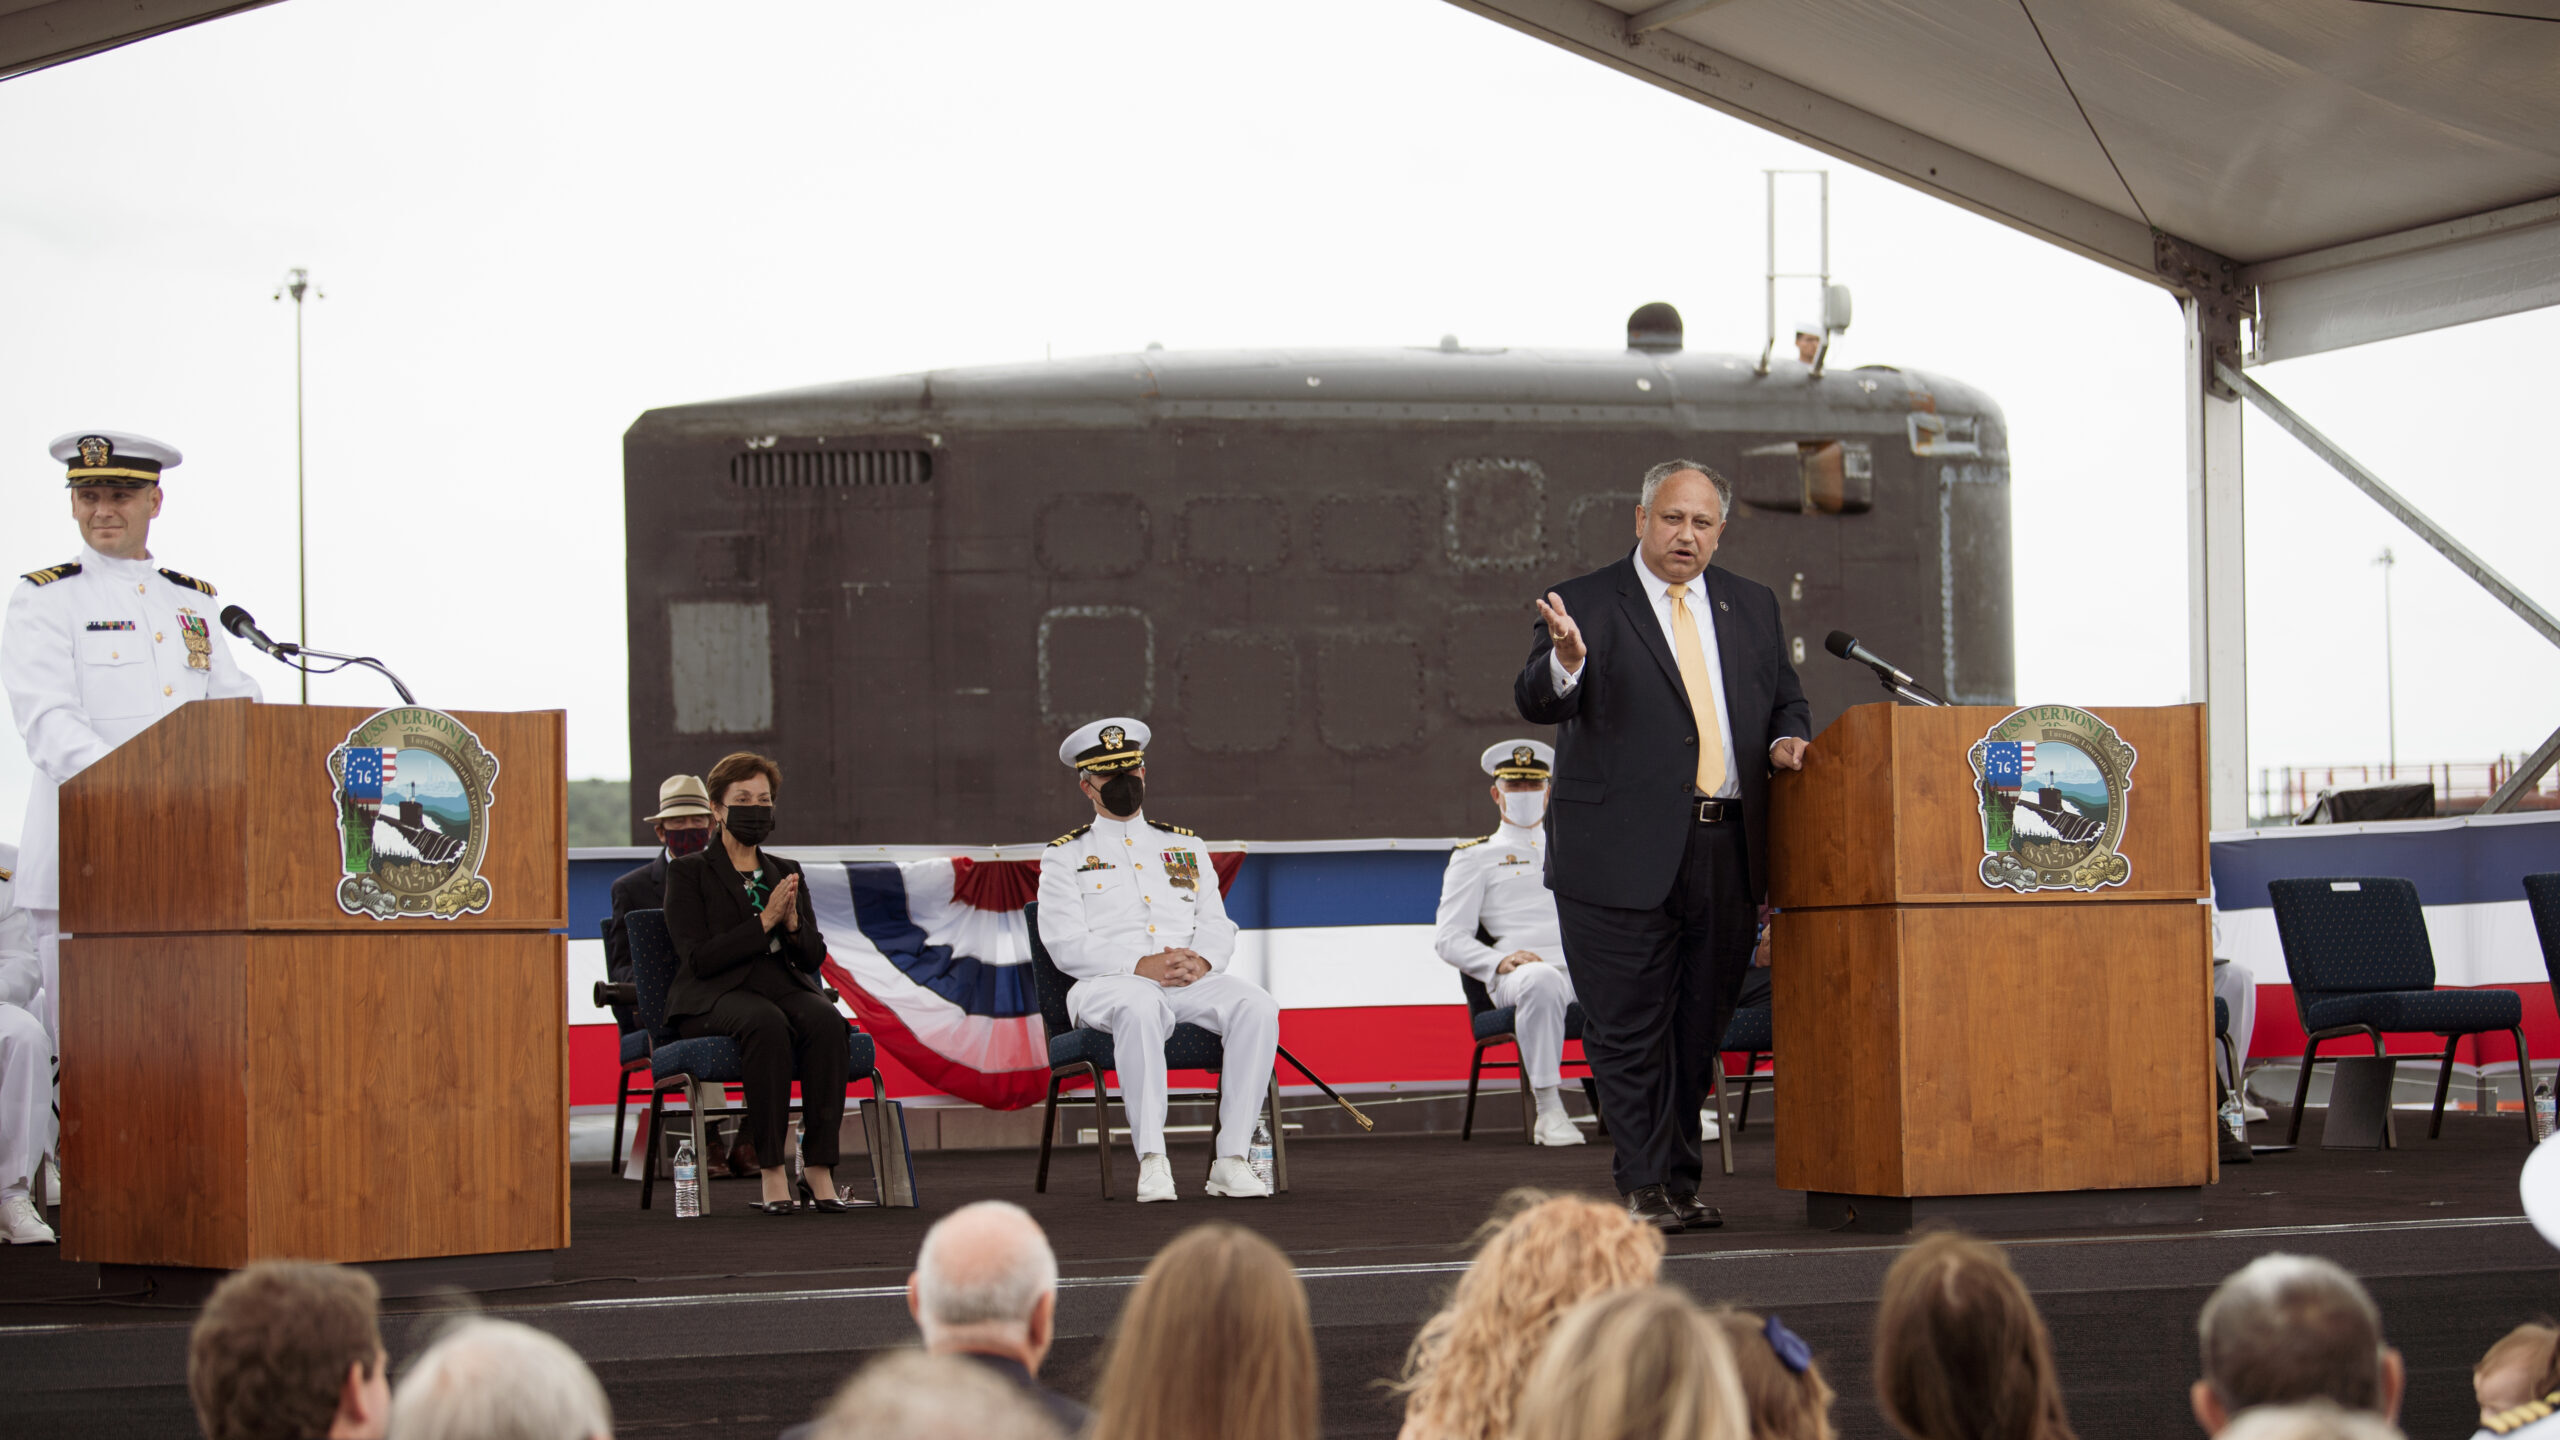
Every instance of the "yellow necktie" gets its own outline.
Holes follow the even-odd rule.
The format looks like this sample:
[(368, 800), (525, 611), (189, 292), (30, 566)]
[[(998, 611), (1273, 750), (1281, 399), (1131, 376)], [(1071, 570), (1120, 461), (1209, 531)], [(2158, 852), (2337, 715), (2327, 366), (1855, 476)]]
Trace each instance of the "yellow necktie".
[(1683, 585), (1666, 586), (1670, 601), (1678, 669), (1697, 722), (1699, 746), (1695, 782), (1699, 794), (1714, 796), (1726, 781), (1726, 769), (1723, 753), (1723, 721), (1709, 676), (1706, 659), (1686, 602), (1687, 588)]

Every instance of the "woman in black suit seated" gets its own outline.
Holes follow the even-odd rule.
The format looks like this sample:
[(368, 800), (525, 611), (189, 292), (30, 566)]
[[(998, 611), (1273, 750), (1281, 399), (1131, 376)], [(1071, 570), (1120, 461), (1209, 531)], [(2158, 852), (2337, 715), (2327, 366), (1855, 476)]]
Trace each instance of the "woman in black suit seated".
[(741, 1131), (761, 1162), (762, 1211), (784, 1215), (796, 1209), (783, 1161), (794, 1072), (801, 1082), (804, 1112), (803, 1160), (815, 1209), (846, 1211), (833, 1183), (849, 1068), (849, 1027), (815, 978), (827, 953), (798, 864), (757, 848), (770, 833), (780, 768), (765, 756), (741, 752), (722, 758), (707, 776), (719, 842), (668, 863), (664, 914), (680, 964), (669, 988), (668, 1019), (685, 1039), (726, 1034), (743, 1050), (746, 1111)]

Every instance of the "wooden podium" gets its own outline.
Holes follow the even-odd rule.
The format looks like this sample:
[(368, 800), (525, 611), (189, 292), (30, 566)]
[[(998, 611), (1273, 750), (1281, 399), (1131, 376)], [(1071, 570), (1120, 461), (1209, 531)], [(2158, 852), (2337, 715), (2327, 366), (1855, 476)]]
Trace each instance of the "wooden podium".
[(2216, 1179), (2209, 891), (2202, 706), (2092, 710), (2136, 750), (2120, 854), (2132, 864), (2126, 883), (2091, 891), (1995, 889), (1983, 879), (1983, 810), (1968, 752), (2012, 707), (1909, 708), (1880, 703), (1849, 709), (1814, 742), (1805, 770), (1776, 776), (1770, 829), (1773, 941), (1778, 1184), (1806, 1191), (1813, 1224), (1894, 1230), (1937, 1216), (1970, 1225), (2175, 1222), (2200, 1214), (2200, 1187)]
[(512, 1274), (569, 1244), (565, 963), (565, 714), (454, 713), (499, 762), (479, 873), (492, 887), (486, 910), (453, 919), (346, 914), (337, 902), (343, 850), (329, 756), (373, 710), (216, 700), (187, 704), (83, 772), (62, 789), (62, 1256), (115, 1266), (228, 1269), (271, 1256), (368, 1263), (486, 1256)]

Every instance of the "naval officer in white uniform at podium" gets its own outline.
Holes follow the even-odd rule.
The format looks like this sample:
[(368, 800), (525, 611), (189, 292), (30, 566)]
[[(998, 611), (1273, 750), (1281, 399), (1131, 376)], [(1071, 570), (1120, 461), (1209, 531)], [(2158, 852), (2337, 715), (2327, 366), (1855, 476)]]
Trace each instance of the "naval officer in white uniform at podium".
[(66, 464), (70, 508), (83, 542), (70, 560), (28, 573), (14, 588), (0, 632), (0, 680), (34, 769), (20, 846), (17, 899), (32, 921), (43, 984), (36, 1013), (59, 1043), (59, 919), (58, 790), (61, 785), (183, 703), (201, 698), (260, 697), (260, 688), (232, 661), (213, 585), (160, 565), (148, 546), (150, 525), (162, 509), (161, 475), (182, 460), (174, 446), (114, 431), (75, 431), (52, 442), (51, 456)]

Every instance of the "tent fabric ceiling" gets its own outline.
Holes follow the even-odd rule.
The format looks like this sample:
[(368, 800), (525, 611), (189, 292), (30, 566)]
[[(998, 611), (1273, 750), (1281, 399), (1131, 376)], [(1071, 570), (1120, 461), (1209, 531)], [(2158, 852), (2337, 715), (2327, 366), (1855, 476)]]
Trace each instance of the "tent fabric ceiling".
[(0, 80), (55, 65), (171, 30), (273, 2), (269, 0), (0, 0)]
[[(2160, 262), (2160, 233), (2238, 267), (2283, 263), (2328, 274), (2324, 305), (2375, 308), (2373, 322), (2294, 327), (2325, 346), (2560, 301), (2560, 225), (2514, 223), (2560, 192), (2560, 0), (1680, 0), (1455, 0), (1451, 2), (2135, 274), (2186, 289)], [(2383, 244), (2400, 257), (2388, 274), (2319, 263), (2321, 253), (2506, 211), (2495, 264), (2460, 257), (2463, 240)], [(2414, 263), (2422, 281), (2467, 264), (2458, 316), (2408, 292)]]

